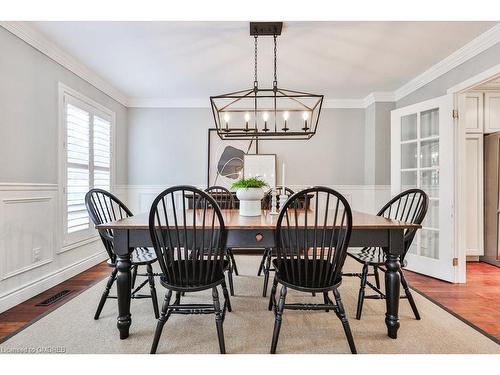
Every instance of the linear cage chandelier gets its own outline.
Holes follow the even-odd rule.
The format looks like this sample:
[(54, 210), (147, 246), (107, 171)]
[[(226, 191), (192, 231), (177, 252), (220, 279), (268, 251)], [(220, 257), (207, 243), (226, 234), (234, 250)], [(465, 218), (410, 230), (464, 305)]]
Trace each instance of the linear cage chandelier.
[[(280, 140), (291, 139), (309, 139), (316, 133), (324, 95), (315, 94), (280, 88), (277, 81), (277, 36), (281, 35), (282, 22), (250, 22), (250, 35), (254, 37), (255, 58), (254, 65), (254, 79), (253, 88), (210, 97), (211, 106), (218, 135), (222, 139), (276, 139)], [(274, 79), (272, 88), (259, 88), (257, 74), (258, 36), (272, 36), (274, 40)]]

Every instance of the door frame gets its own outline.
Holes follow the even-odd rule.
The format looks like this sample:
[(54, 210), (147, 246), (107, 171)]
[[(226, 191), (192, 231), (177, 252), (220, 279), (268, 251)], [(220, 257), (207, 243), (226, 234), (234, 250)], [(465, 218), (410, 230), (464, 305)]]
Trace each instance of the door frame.
[[(455, 180), (455, 193), (454, 218), (455, 236), (454, 243), (457, 245), (455, 250), (459, 263), (465, 264), (466, 260), (466, 194), (465, 182), (466, 174), (465, 162), (466, 144), (466, 133), (464, 117), (458, 111), (458, 118), (454, 118), (455, 128), (455, 166), (454, 170)], [(460, 94), (471, 90), (477, 86), (493, 79), (500, 77), (500, 63), (467, 79), (451, 87), (447, 90), (447, 94), (454, 94), (454, 109), (460, 110)], [(466, 283), (466, 267), (458, 267), (458, 272), (455, 278), (457, 283)]]

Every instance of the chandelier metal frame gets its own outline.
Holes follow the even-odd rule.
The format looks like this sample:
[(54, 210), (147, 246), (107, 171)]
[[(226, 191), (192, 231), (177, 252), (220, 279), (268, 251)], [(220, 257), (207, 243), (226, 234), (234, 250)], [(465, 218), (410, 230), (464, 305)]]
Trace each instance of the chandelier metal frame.
[[(221, 139), (263, 139), (286, 140), (292, 139), (299, 140), (307, 140), (316, 134), (324, 96), (295, 90), (286, 89), (278, 87), (277, 72), (277, 38), (281, 33), (283, 22), (250, 22), (250, 35), (254, 37), (254, 80), (252, 88), (210, 97), (211, 106), (217, 133)], [(272, 88), (260, 88), (258, 82), (257, 60), (258, 56), (258, 36), (272, 36), (274, 40), (274, 79)], [(296, 120), (299, 112), (301, 115), (300, 126), (290, 127), (290, 115)], [(253, 121), (249, 120), (253, 114)]]

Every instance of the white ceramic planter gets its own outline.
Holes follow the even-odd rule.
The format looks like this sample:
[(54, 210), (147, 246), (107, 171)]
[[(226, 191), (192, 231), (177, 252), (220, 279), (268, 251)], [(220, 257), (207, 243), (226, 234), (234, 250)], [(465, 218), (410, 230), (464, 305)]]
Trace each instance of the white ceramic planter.
[(246, 189), (237, 189), (236, 195), (240, 202), (239, 214), (242, 216), (261, 216), (261, 201), (264, 197), (264, 193), (263, 189), (259, 188), (248, 188)]

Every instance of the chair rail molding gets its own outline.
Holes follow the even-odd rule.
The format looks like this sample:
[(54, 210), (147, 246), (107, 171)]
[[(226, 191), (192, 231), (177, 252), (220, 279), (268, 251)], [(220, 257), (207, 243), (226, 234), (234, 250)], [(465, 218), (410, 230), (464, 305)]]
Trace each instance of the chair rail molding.
[(24, 301), (106, 259), (106, 254), (100, 243), (94, 238), (90, 241), (75, 244), (71, 247), (72, 251), (62, 248), (63, 229), (59, 224), (61, 215), (59, 201), (59, 188), (57, 184), (43, 183), (13, 183), (1, 182), (0, 187), (0, 312)]

